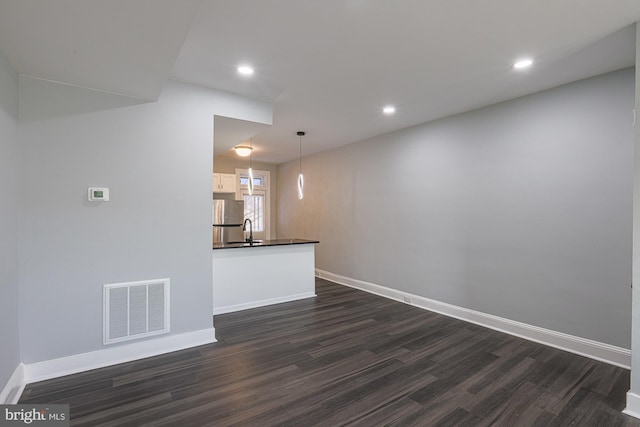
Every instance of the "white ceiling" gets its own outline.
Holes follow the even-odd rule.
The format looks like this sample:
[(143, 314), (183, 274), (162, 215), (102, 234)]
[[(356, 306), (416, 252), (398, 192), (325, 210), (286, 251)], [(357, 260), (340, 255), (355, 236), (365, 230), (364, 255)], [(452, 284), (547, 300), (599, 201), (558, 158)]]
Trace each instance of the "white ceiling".
[[(227, 139), (254, 135), (255, 160), (281, 162), (297, 157), (298, 130), (308, 131), (302, 142), (305, 155), (351, 143), (362, 139), (513, 98), (634, 64), (635, 54), (635, 30), (628, 25), (640, 19), (640, 1), (634, 0), (321, 0), (1, 0), (0, 5), (0, 45), (18, 72), (47, 79), (155, 100), (168, 76), (197, 84), (274, 102), (274, 125), (266, 129), (223, 119), (215, 133)], [(534, 67), (521, 73), (511, 69), (511, 62), (525, 55), (536, 59)], [(252, 64), (257, 72), (249, 79), (237, 75), (236, 67), (241, 63)], [(393, 117), (382, 116), (381, 107), (391, 102), (399, 109)]]
[[(221, 116), (214, 116), (214, 138), (215, 142), (214, 149), (214, 157), (220, 155), (228, 157), (236, 157), (233, 147), (241, 142), (250, 140), (253, 147), (252, 137), (270, 126), (262, 123), (252, 122)], [(264, 147), (255, 147), (252, 151), (252, 158), (260, 159)]]
[(156, 100), (159, 96), (203, 0), (0, 0), (0, 46), (18, 73), (40, 78), (148, 100)]

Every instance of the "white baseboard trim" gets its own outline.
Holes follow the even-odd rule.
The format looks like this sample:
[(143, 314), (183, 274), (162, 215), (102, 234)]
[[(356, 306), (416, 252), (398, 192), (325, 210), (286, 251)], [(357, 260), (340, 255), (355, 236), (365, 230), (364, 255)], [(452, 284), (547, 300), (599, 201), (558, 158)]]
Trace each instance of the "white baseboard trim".
[(26, 384), (49, 379), (132, 361), (206, 344), (216, 342), (214, 328), (205, 329), (181, 334), (170, 335), (138, 342), (115, 346), (111, 346), (100, 350), (25, 365), (23, 382)]
[(482, 326), (526, 339), (620, 367), (630, 370), (631, 360), (631, 351), (627, 349), (527, 324), (461, 307), (367, 282), (350, 278), (322, 270), (316, 268), (316, 276), (340, 284), (405, 303), (405, 297), (410, 297), (412, 301), (411, 305)]
[(635, 418), (640, 418), (640, 395), (638, 395), (629, 391), (627, 394), (627, 407), (621, 412)]
[(622, 412), (628, 415), (636, 418), (640, 418), (640, 395), (631, 392), (627, 392), (627, 406)]
[(4, 387), (0, 392), (0, 404), (16, 404), (21, 396), (26, 384), (24, 380), (25, 370), (24, 364), (20, 363), (15, 369), (12, 375)]
[(274, 298), (233, 305), (214, 307), (213, 312), (214, 315), (223, 314), (255, 308), (261, 307), (269, 305), (283, 303), (314, 297), (317, 295), (312, 292), (307, 293), (297, 294), (284, 297)]

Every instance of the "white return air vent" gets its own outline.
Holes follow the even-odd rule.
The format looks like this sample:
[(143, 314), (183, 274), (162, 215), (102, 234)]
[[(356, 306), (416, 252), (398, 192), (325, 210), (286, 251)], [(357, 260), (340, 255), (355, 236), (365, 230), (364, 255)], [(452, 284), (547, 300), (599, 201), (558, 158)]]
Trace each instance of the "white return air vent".
[(163, 279), (113, 284), (104, 285), (103, 320), (103, 341), (104, 345), (161, 334), (169, 333), (169, 320), (170, 306), (169, 301), (170, 279)]

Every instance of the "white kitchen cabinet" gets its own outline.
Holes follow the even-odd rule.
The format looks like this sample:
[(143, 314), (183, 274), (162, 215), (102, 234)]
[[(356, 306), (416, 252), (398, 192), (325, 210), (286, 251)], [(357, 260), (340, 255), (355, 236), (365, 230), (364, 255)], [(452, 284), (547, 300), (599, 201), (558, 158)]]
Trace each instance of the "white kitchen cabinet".
[(213, 192), (236, 193), (236, 174), (217, 173), (213, 173)]

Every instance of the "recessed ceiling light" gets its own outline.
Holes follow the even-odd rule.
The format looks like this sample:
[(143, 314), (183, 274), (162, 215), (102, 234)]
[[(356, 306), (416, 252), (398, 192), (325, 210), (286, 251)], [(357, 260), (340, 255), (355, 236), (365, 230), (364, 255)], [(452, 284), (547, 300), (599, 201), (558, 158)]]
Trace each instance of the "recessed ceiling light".
[(518, 61), (513, 64), (513, 68), (518, 69), (524, 69), (529, 67), (533, 64), (533, 60), (529, 58), (527, 58)]
[(387, 115), (390, 115), (395, 113), (396, 109), (394, 106), (388, 105), (383, 108), (383, 113)]
[(243, 65), (244, 66), (239, 66), (237, 69), (238, 73), (239, 73), (246, 76), (252, 75), (254, 73), (254, 69), (253, 68), (249, 66)]

